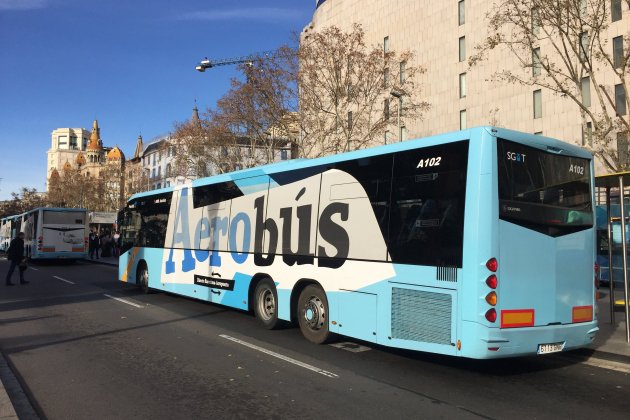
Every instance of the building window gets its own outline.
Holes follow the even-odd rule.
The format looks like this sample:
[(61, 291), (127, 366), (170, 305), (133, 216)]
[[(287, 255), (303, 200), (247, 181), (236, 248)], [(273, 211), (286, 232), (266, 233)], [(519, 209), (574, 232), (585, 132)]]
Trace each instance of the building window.
[(543, 134), (543, 132), (542, 131), (538, 131), (533, 134), (536, 135), (542, 136)]
[(587, 0), (580, 0), (579, 9), (579, 17), (582, 18), (586, 16), (587, 10)]
[(532, 52), (532, 72), (533, 76), (539, 76), (541, 73), (541, 71), (540, 48), (534, 48)]
[(616, 84), (615, 87), (615, 106), (617, 115), (626, 115), (626, 97), (623, 84)]
[(152, 170), (152, 178), (155, 178), (156, 176), (156, 170), (155, 166)]
[(462, 62), (466, 60), (466, 52), (465, 37), (463, 36), (459, 38), (459, 62)]
[(383, 42), (383, 49), (384, 53), (388, 53), (389, 51), (389, 36), (385, 36)]
[(583, 60), (587, 60), (589, 56), (588, 54), (589, 48), (589, 37), (587, 32), (582, 32), (580, 35), (580, 58)]
[(612, 22), (620, 21), (622, 17), (622, 13), (621, 0), (611, 0), (611, 16)]
[(531, 12), (532, 30), (533, 35), (538, 35), (540, 32), (541, 21), (540, 18), (540, 12), (538, 8), (533, 8)]
[(461, 73), (459, 76), (459, 98), (465, 98), (466, 96), (466, 73)]
[(352, 111), (349, 111), (347, 115), (347, 121), (348, 131), (351, 131), (353, 127), (353, 119)]
[(401, 126), (399, 135), (400, 141), (404, 141), (407, 140), (407, 130), (405, 126)]
[(287, 150), (281, 150), (280, 156), (281, 160), (286, 160), (288, 159), (288, 155)]
[(628, 165), (628, 140), (626, 132), (617, 132), (617, 149), (619, 164), (620, 166), (625, 167)]
[(458, 3), (458, 23), (459, 25), (463, 25), (465, 22), (465, 2), (464, 0), (460, 0)]
[(590, 80), (590, 77), (583, 77), (581, 80), (581, 88), (582, 102), (584, 106), (589, 107), (591, 106)]
[(537, 119), (542, 117), (542, 97), (541, 90), (537, 90), (533, 92), (533, 115), (534, 119)]
[(384, 142), (385, 144), (389, 144), (391, 137), (391, 133), (389, 131), (385, 131), (384, 136)]
[(77, 140), (78, 140), (76, 136), (70, 136), (70, 141), (69, 146), (70, 144), (70, 149), (75, 150), (77, 150), (78, 146), (78, 144)]
[(60, 149), (62, 145), (65, 146), (67, 145), (68, 140), (67, 136), (59, 136), (58, 139), (58, 146)]
[(385, 68), (383, 74), (383, 84), (386, 89), (389, 85), (389, 81), (390, 75), (389, 68)]
[(592, 146), (592, 122), (587, 122), (585, 127), (583, 131), (582, 141), (582, 145), (585, 146)]
[(171, 163), (167, 164), (165, 173), (165, 177), (168, 178), (171, 176), (171, 164), (169, 164)]
[(624, 64), (623, 38), (623, 36), (613, 37), (613, 63), (615, 68), (622, 68)]
[(402, 84), (405, 82), (406, 78), (406, 61), (402, 61), (401, 63), (400, 61), (400, 75), (399, 79), (401, 84)]
[(389, 120), (390, 116), (390, 100), (388, 99), (384, 99), (383, 105), (384, 113), (384, 120), (387, 121)]
[(459, 116), (459, 120), (460, 130), (468, 129), (467, 128), (467, 114), (466, 110), (460, 110)]

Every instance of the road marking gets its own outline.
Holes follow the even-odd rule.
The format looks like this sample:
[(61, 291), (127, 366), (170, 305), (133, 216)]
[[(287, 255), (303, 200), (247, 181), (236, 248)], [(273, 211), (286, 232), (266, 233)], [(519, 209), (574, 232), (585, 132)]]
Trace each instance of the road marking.
[(30, 269), (35, 271), (39, 271), (39, 269), (32, 267), (30, 267)]
[(366, 346), (364, 346), (351, 342), (339, 342), (341, 343), (337, 343), (329, 344), (330, 346), (348, 351), (355, 353), (358, 353), (367, 351), (371, 350), (371, 348)]
[(628, 364), (619, 362), (601, 359), (591, 357), (581, 363), (596, 367), (613, 370), (619, 372), (630, 373), (630, 367)]
[(315, 372), (322, 375), (332, 378), (338, 378), (338, 375), (333, 373), (289, 357), (258, 346), (224, 334), (221, 334), (220, 337), (221, 337), (234, 342), (269, 355), (301, 367)]
[(56, 276), (52, 276), (55, 278), (62, 281), (67, 283), (72, 284), (74, 285), (75, 283), (69, 280), (65, 279), (61, 277)]
[(104, 296), (118, 301), (135, 307), (138, 308), (142, 308), (145, 306), (139, 305), (137, 304), (127, 300), (109, 295), (108, 294), (104, 294)]

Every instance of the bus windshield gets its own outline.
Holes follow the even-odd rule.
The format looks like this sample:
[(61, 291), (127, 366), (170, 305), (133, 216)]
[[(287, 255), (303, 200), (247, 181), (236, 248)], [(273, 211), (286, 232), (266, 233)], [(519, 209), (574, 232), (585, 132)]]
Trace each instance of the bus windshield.
[(591, 190), (590, 161), (586, 159), (556, 154), (502, 139), (497, 139), (499, 203), (499, 214), (501, 219), (555, 237), (587, 229), (593, 226)]

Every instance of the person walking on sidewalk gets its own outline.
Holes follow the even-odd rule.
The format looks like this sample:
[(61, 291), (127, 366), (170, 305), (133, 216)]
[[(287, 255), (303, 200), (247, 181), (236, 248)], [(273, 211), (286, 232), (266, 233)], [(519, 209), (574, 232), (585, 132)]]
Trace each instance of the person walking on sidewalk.
[[(10, 245), (7, 251), (7, 258), (11, 263), (6, 278), (6, 286), (12, 286), (15, 284), (11, 282), (12, 275), (16, 267), (20, 266), (23, 261), (24, 259), (24, 232), (19, 232), (16, 238), (13, 239), (10, 243)], [(24, 279), (24, 271), (19, 267), (20, 280), (20, 284), (25, 284), (30, 283)]]

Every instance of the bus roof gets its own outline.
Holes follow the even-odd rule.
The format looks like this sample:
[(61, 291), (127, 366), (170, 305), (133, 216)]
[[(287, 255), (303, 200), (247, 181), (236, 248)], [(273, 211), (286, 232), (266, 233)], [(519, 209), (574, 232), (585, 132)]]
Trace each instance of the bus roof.
[[(384, 145), (311, 159), (304, 158), (288, 160), (198, 179), (187, 185), (194, 187), (272, 174), (285, 171), (335, 163), (350, 160), (363, 158), (417, 148), (421, 146), (430, 146), (468, 139), (474, 141), (479, 141), (485, 136), (499, 137), (514, 141), (526, 143), (530, 146), (552, 151), (558, 153), (567, 152), (574, 156), (591, 159), (593, 155), (583, 148), (548, 137), (515, 131), (503, 128), (488, 126), (479, 126), (474, 128)], [(173, 191), (176, 187), (171, 186), (159, 189), (138, 193), (131, 196), (127, 201), (147, 196)]]

